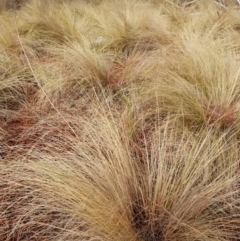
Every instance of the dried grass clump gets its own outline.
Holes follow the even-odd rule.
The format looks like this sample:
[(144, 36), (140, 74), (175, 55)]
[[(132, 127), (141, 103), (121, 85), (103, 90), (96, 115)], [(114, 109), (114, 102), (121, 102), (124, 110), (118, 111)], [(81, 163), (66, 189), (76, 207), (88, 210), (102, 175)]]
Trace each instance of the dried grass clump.
[[(83, 123), (81, 139), (75, 137), (69, 138), (68, 142), (74, 151), (59, 153), (50, 148), (50, 153), (41, 156), (41, 162), (31, 162), (24, 165), (22, 160), (8, 165), (11, 171), (11, 176), (17, 178), (16, 183), (28, 188), (30, 193), (22, 191), (13, 200), (17, 199), (14, 206), (15, 210), (22, 212), (20, 206), (23, 198), (31, 201), (32, 209), (44, 204), (43, 210), (30, 213), (31, 221), (26, 220), (22, 228), (24, 234), (26, 226), (33, 230), (38, 225), (45, 225), (51, 229), (53, 221), (55, 227), (62, 236), (70, 235), (73, 231), (84, 240), (86, 234), (104, 240), (217, 240), (237, 240), (239, 229), (239, 208), (238, 203), (239, 187), (237, 169), (240, 163), (226, 145), (230, 137), (223, 136), (214, 139), (211, 130), (202, 131), (202, 135), (197, 137), (191, 136), (188, 132), (184, 133), (178, 132), (167, 124), (163, 130), (156, 128), (152, 138), (149, 155), (144, 159), (128, 146), (128, 139), (123, 131), (116, 128), (116, 123), (104, 115), (101, 114), (92, 119), (91, 124), (82, 118)], [(62, 228), (63, 222), (69, 223), (74, 217), (79, 223), (87, 224), (76, 231), (71, 228)], [(50, 240), (54, 232), (45, 233), (39, 229)], [(53, 217), (49, 214), (50, 210), (59, 216)], [(222, 164), (226, 159), (228, 154), (228, 166)], [(3, 200), (8, 199), (7, 190), (3, 196)], [(15, 214), (17, 221), (22, 214)], [(20, 223), (16, 225), (16, 229), (21, 229)], [(30, 209), (27, 202), (23, 207)], [(6, 189), (11, 191), (13, 187), (9, 186)], [(49, 201), (43, 202), (44, 196)], [(69, 217), (62, 219), (67, 213)], [(30, 194), (35, 197), (32, 201)], [(41, 216), (43, 220), (37, 221)], [(36, 219), (36, 224), (31, 223)], [(93, 228), (96, 233), (91, 233)]]
[(49, 240), (140, 241), (238, 241), (240, 236), (240, 173), (239, 169), (240, 107), (240, 46), (239, 42), (240, 32), (239, 2), (232, 0), (219, 1), (141, 0), (52, 1), (29, 0), (19, 2), (12, 7), (5, 0), (0, 3), (1, 24), (0, 29), (0, 158), (0, 240), (12, 241), (35, 240)]

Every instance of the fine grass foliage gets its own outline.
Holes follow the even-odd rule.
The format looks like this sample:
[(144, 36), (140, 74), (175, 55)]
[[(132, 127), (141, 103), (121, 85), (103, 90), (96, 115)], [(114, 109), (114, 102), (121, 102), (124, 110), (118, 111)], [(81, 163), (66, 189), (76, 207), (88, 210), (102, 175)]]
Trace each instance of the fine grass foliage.
[(9, 1), (1, 1), (0, 8), (0, 190), (0, 240), (13, 241), (43, 240), (142, 241), (238, 241), (240, 236), (240, 174), (239, 170), (240, 84), (239, 62), (240, 58), (240, 8), (238, 1), (223, 1), (137, 0), (55, 1), (25, 0), (11, 5)]

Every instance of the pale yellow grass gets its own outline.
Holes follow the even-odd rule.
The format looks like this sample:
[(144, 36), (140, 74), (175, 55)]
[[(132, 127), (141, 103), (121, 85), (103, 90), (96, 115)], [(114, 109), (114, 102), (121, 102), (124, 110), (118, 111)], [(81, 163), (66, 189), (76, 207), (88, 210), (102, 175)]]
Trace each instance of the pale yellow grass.
[(157, 1), (153, 0), (89, 1), (48, 1), (19, 1), (20, 5), (14, 7), (5, 1), (1, 1), (0, 48), (0, 135), (0, 191), (0, 241), (45, 240), (146, 241), (238, 241), (240, 236), (239, 165), (240, 89), (240, 43), (240, 11), (238, 1)]

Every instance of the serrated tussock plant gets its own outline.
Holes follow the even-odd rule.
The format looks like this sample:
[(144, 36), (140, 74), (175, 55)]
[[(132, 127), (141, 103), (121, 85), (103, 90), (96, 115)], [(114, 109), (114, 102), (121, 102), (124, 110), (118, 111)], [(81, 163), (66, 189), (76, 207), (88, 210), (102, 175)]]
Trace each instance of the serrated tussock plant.
[(1, 1), (0, 6), (0, 194), (0, 240), (13, 241), (43, 240), (70, 241), (80, 240), (109, 241), (238, 241), (240, 236), (240, 173), (239, 169), (240, 83), (239, 65), (240, 61), (240, 13), (239, 2), (232, 0), (219, 1), (141, 0), (48, 1), (27, 0), (23, 1)]
[[(33, 220), (38, 220), (38, 202), (44, 202), (41, 217), (45, 220), (52, 218), (59, 235), (71, 235), (72, 229), (62, 229), (63, 222), (69, 223), (73, 217), (80, 223), (86, 223), (86, 227), (80, 229), (74, 234), (83, 239), (88, 232), (91, 236), (91, 228), (95, 230), (97, 236), (104, 240), (205, 240), (230, 240), (237, 240), (239, 227), (239, 209), (236, 198), (239, 194), (238, 187), (238, 181), (239, 175), (237, 171), (239, 161), (232, 152), (237, 146), (229, 148), (224, 144), (229, 141), (227, 136), (213, 137), (213, 130), (202, 130), (202, 135), (194, 136), (184, 131), (180, 132), (175, 130), (166, 123), (165, 128), (160, 131), (157, 127), (152, 135), (152, 142), (149, 149), (145, 149), (148, 154), (145, 159), (130, 147), (125, 133), (116, 128), (114, 121), (100, 114), (90, 123), (83, 119), (78, 121), (85, 123), (81, 128), (81, 139), (72, 137), (65, 141), (69, 143), (70, 151), (57, 152), (54, 148), (42, 156), (41, 162), (32, 161), (28, 158), (28, 163), (22, 165), (23, 160), (7, 165), (1, 174), (6, 174), (7, 170), (11, 169), (11, 175), (15, 176), (14, 184), (29, 188), (17, 194), (20, 200), (26, 199), (24, 210), (28, 209), (32, 210), (31, 221), (25, 221), (21, 229), (34, 229), (35, 225), (48, 225), (48, 221), (34, 224)], [(228, 152), (228, 166), (222, 165)], [(23, 212), (22, 207), (18, 210), (13, 207), (11, 212)], [(58, 213), (57, 217), (49, 216), (49, 212)], [(9, 192), (6, 191), (4, 200), (8, 199)], [(36, 157), (38, 150), (34, 150), (32, 154)], [(57, 218), (65, 217), (59, 224)], [(41, 227), (39, 232), (46, 236)], [(47, 203), (42, 201), (47, 198)], [(16, 229), (21, 228), (16, 224)], [(8, 219), (4, 215), (2, 219)], [(6, 214), (10, 215), (6, 209)]]

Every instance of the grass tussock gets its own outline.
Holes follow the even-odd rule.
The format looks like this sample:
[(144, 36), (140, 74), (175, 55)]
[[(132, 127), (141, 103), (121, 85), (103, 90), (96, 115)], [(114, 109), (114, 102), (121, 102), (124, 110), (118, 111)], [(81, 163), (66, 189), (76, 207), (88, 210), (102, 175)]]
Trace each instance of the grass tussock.
[(240, 107), (240, 43), (240, 10), (239, 1), (166, 1), (145, 0), (53, 1), (28, 0), (24, 1), (2, 1), (0, 5), (1, 24), (0, 29), (0, 180), (0, 240), (12, 241), (43, 240), (145, 241), (238, 241), (240, 236), (240, 173), (239, 169)]

